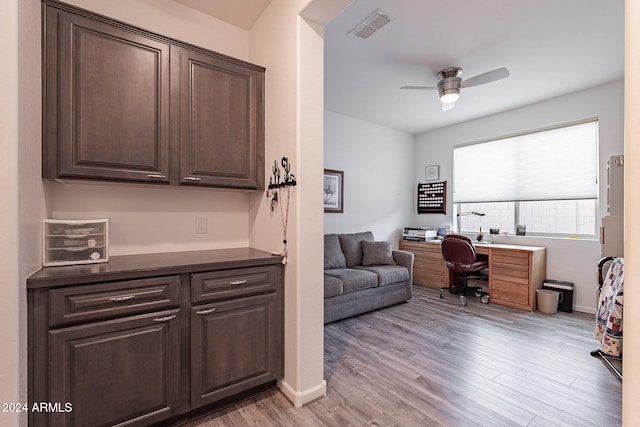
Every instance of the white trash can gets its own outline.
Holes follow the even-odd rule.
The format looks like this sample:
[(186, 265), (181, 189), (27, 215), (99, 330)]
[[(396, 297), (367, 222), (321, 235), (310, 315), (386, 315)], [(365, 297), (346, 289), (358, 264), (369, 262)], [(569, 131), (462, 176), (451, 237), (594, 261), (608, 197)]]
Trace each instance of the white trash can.
[(557, 313), (559, 297), (559, 292), (551, 290), (545, 289), (536, 289), (537, 296), (537, 300), (538, 310), (543, 313), (548, 314), (555, 314)]

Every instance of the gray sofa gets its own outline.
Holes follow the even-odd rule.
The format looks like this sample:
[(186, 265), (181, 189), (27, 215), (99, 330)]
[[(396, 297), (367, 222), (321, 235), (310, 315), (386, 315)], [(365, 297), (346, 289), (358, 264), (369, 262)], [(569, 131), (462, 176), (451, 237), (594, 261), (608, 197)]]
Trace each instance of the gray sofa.
[(371, 231), (351, 234), (326, 234), (324, 242), (324, 324), (373, 310), (409, 300), (412, 294), (412, 274), (414, 257), (413, 253), (392, 249), (390, 242), (376, 242)]

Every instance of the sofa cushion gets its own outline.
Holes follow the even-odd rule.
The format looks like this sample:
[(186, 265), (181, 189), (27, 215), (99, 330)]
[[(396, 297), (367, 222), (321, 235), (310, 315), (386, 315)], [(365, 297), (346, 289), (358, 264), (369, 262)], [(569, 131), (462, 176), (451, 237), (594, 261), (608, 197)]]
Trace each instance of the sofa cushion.
[(368, 231), (364, 232), (349, 234), (340, 234), (339, 238), (343, 253), (346, 260), (346, 266), (349, 267), (357, 266), (362, 264), (362, 248), (361, 243), (363, 240), (368, 241), (374, 241), (372, 232)]
[(343, 282), (339, 279), (335, 277), (324, 274), (324, 298), (327, 298), (343, 294)]
[(376, 266), (357, 266), (355, 269), (371, 272), (376, 274), (378, 278), (378, 285), (382, 286), (393, 283), (404, 281), (409, 279), (409, 272), (406, 267), (394, 265), (380, 265)]
[(343, 285), (343, 293), (350, 293), (362, 289), (374, 287), (378, 286), (379, 281), (378, 276), (375, 272), (365, 270), (345, 268), (346, 269), (337, 269), (325, 270), (325, 274), (336, 278), (342, 281)]
[(396, 264), (393, 257), (391, 242), (385, 241), (376, 242), (366, 241), (361, 242), (363, 257), (362, 264), (363, 266), (386, 265), (394, 265)]
[(326, 234), (324, 237), (324, 269), (346, 268), (346, 262), (344, 254), (343, 254), (339, 238), (337, 234)]

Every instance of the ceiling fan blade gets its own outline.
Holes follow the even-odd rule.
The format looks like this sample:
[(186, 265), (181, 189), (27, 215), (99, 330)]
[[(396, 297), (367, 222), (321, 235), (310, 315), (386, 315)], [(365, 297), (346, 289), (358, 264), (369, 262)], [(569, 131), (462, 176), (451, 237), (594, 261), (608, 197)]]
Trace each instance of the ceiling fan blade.
[(437, 90), (437, 87), (418, 86), (403, 86), (400, 89), (420, 90)]
[(505, 68), (501, 68), (483, 73), (462, 81), (461, 87), (469, 87), (489, 83), (501, 79), (509, 77), (509, 71)]
[(445, 112), (450, 110), (454, 108), (455, 106), (455, 102), (453, 103), (442, 103), (442, 111)]

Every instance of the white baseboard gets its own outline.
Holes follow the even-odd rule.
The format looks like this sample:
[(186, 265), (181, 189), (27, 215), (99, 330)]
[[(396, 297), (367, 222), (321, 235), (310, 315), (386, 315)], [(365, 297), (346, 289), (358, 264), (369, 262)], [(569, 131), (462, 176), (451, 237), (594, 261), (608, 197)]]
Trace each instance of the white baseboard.
[(278, 383), (278, 387), (283, 395), (296, 407), (301, 407), (326, 396), (326, 382), (324, 379), (321, 384), (303, 391), (296, 391), (284, 380), (280, 380)]
[(577, 306), (577, 304), (574, 308), (574, 311), (582, 312), (583, 313), (596, 315), (596, 308), (594, 307), (588, 306)]

